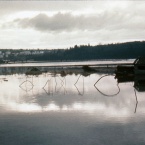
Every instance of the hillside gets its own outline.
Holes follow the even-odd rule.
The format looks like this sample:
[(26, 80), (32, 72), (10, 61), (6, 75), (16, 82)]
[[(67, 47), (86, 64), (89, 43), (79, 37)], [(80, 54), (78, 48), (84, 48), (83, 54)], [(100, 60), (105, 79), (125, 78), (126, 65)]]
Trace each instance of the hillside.
[(21, 50), (23, 49), (16, 50), (12, 49), (6, 50), (1, 49), (1, 60), (14, 61), (25, 61), (29, 60), (38, 61), (77, 61), (89, 60), (108, 59), (134, 59), (138, 57), (145, 56), (145, 41), (138, 41), (134, 42), (130, 42), (113, 44), (101, 45), (92, 46), (88, 45), (82, 45), (78, 46), (76, 45), (73, 47), (68, 48), (70, 49), (52, 49), (54, 50), (46, 49), (45, 50), (39, 49), (29, 49)]
[[(81, 60), (88, 60), (107, 59), (131, 59), (136, 58), (141, 56), (145, 56), (145, 41), (141, 42), (129, 42), (116, 44), (100, 45), (95, 46), (85, 45), (78, 46), (76, 45), (72, 48), (66, 49), (62, 49), (52, 50), (49, 52), (44, 53), (42, 56), (37, 56), (33, 57), (35, 61), (36, 60), (57, 60), (62, 61)], [(31, 57), (30, 55), (29, 57)]]

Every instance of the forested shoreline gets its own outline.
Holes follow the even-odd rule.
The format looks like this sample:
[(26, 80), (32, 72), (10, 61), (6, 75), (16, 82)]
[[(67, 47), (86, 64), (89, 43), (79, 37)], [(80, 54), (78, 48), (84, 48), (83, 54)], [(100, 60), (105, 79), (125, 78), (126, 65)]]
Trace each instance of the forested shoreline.
[[(31, 60), (36, 61), (80, 61), (91, 60), (110, 59), (134, 59), (138, 57), (142, 57), (145, 56), (145, 41), (137, 41), (133, 42), (119, 43), (113, 44), (109, 44), (92, 46), (88, 44), (89, 45), (79, 45), (81, 46), (76, 45), (73, 47), (72, 47), (65, 49), (51, 49), (53, 50), (47, 49), (32, 49), (34, 50), (28, 49), (23, 50), (21, 49), (17, 50), (11, 49), (7, 50), (5, 49), (1, 49), (2, 54), (3, 53), (7, 51), (11, 52), (8, 54), (10, 55), (5, 56), (0, 60), (15, 61), (27, 61)], [(44, 53), (38, 53), (34, 54), (32, 53), (33, 51), (40, 52), (40, 51)]]

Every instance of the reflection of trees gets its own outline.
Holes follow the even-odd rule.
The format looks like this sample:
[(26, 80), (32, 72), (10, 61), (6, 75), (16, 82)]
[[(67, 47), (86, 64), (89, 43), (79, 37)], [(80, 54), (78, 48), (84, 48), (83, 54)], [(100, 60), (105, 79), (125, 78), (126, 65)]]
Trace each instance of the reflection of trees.
[[(79, 95), (83, 96), (84, 94), (84, 76), (80, 74), (77, 80), (74, 85), (77, 90)], [(83, 89), (82, 93), (80, 92), (76, 84), (77, 84), (81, 76), (83, 77)]]
[[(52, 81), (53, 83), (52, 78), (51, 78), (49, 79), (48, 79), (42, 89), (46, 92), (46, 94), (50, 95), (51, 93), (53, 96), (53, 86)], [(47, 85), (47, 90), (46, 88)], [(51, 89), (51, 87), (52, 87), (52, 88)]]
[[(94, 86), (98, 92), (99, 91), (102, 95), (109, 97), (112, 97), (117, 95), (118, 93), (119, 95), (120, 89), (118, 84), (117, 82), (118, 92), (117, 93), (110, 95), (109, 95), (105, 93), (104, 93), (97, 88), (96, 85), (101, 79), (105, 77), (109, 76), (111, 75), (105, 75), (101, 77), (96, 81), (96, 84), (95, 82)], [(136, 102), (134, 113), (136, 113), (138, 104), (137, 94), (136, 93), (136, 89), (134, 89), (135, 96)]]
[[(61, 76), (55, 75), (53, 76), (49, 74), (50, 78), (48, 78), (46, 82), (42, 88), (45, 92), (46, 94), (51, 95), (52, 93), (52, 96), (54, 92), (56, 93), (60, 92), (63, 88), (64, 92), (65, 95), (66, 91), (66, 76), (59, 75)], [(77, 79), (74, 85), (76, 89), (78, 92), (78, 94), (83, 96), (84, 94), (84, 75), (80, 74)], [(29, 77), (27, 76), (25, 81), (22, 82), (19, 86), (21, 89), (27, 92), (33, 89), (34, 86), (33, 81), (33, 75), (32, 77), (31, 75), (32, 79), (31, 81), (27, 79)], [(99, 89), (96, 85), (101, 79), (105, 77), (106, 77), (111, 75), (105, 75), (101, 77), (96, 81), (96, 83), (94, 85), (95, 89), (99, 91), (102, 95), (107, 96), (116, 96), (118, 93), (119, 95), (120, 89), (117, 83), (118, 91), (118, 92), (114, 94), (109, 95), (99, 90)], [(83, 81), (82, 88), (83, 88), (82, 93), (80, 90), (78, 86), (77, 85), (77, 84), (81, 77), (82, 77)], [(60, 81), (60, 86), (58, 89), (58, 83), (57, 79), (61, 80)], [(53, 88), (55, 85), (55, 89)], [(55, 82), (54, 84), (52, 83)]]
[[(143, 72), (140, 74), (131, 74), (127, 72), (129, 74), (120, 73), (116, 74), (116, 77), (115, 77), (118, 81), (120, 83), (133, 82), (134, 84), (134, 90), (136, 102), (134, 113), (136, 113), (138, 104), (137, 93), (138, 92), (144, 92), (145, 90), (145, 81), (144, 72)], [(136, 59), (134, 63), (135, 64), (139, 62), (140, 63), (139, 59)], [(145, 61), (143, 60), (145, 59), (141, 60), (141, 61)], [(144, 68), (143, 66), (142, 70)]]
[[(43, 96), (44, 96), (47, 98), (48, 98), (47, 96), (54, 95), (54, 93), (60, 93), (65, 95), (67, 91), (66, 92), (66, 81), (70, 81), (66, 79), (66, 76), (56, 75), (58, 74), (53, 75), (49, 73), (46, 73), (45, 80), (43, 80), (43, 84), (40, 85), (42, 85), (41, 88), (43, 92)], [(22, 90), (26, 92), (26, 93), (30, 91), (30, 92), (34, 90), (35, 92), (35, 88), (34, 86), (36, 82), (32, 80), (35, 79), (37, 79), (33, 76), (25, 76), (24, 78), (23, 76), (23, 82), (22, 81), (22, 80), (19, 82), (22, 82), (21, 84), (19, 86)], [(144, 91), (141, 89), (136, 89), (137, 87), (140, 88), (144, 88), (144, 81), (145, 79), (140, 76), (141, 77), (134, 78), (134, 90), (135, 98), (134, 98), (136, 102), (133, 106), (133, 112), (136, 113), (139, 101), (138, 103), (138, 94), (139, 96), (138, 90)], [(101, 94), (104, 96), (111, 97), (115, 96), (120, 93), (120, 87), (117, 82), (117, 80), (116, 79), (116, 83), (114, 87), (115, 87), (117, 92), (113, 94), (107, 94), (108, 90), (106, 92), (106, 87), (105, 89), (103, 85), (102, 87), (104, 91), (101, 91), (99, 88), (100, 85), (97, 85), (97, 84), (101, 79), (105, 79), (105, 77), (110, 76), (115, 76), (113, 75), (103, 75), (105, 76), (101, 76), (94, 84), (95, 89)], [(75, 76), (75, 82), (74, 84), (72, 80), (70, 75), (70, 80), (71, 80), (75, 87), (73, 91), (76, 89), (77, 93), (77, 95), (79, 95), (83, 96), (85, 92), (84, 91), (84, 82), (85, 76), (81, 74), (77, 76)], [(39, 96), (39, 100), (41, 98), (37, 93), (35, 96)], [(113, 77), (111, 77), (111, 82), (113, 79)], [(1, 78), (2, 80), (7, 78)], [(20, 77), (20, 75), (18, 79), (21, 79)], [(68, 86), (70, 84), (68, 83), (67, 83)], [(45, 93), (47, 94), (44, 95), (44, 93)], [(39, 76), (42, 77), (42, 76), (43, 75)], [(113, 90), (113, 88), (110, 89)], [(116, 87), (117, 85), (117, 89)], [(34, 94), (32, 95), (34, 96)], [(104, 81), (103, 82), (104, 84)]]
[[(19, 86), (20, 88), (26, 92), (27, 92), (33, 89), (34, 85), (33, 84), (33, 75), (32, 77), (32, 81), (28, 80), (28, 77), (30, 76), (26, 76), (26, 80), (22, 82)], [(29, 86), (30, 83), (30, 88)]]
[(60, 91), (63, 87), (64, 91), (64, 95), (67, 91), (66, 90), (66, 77), (65, 76), (63, 77), (62, 78), (58, 77), (60, 80), (61, 81), (61, 85), (56, 92), (60, 92)]
[[(42, 89), (49, 95), (52, 94), (52, 96), (54, 92), (60, 92), (60, 91), (63, 87), (64, 91), (64, 95), (66, 92), (66, 78), (64, 77), (60, 78), (62, 77), (57, 76), (58, 79), (59, 77), (60, 82), (60, 86), (57, 90), (58, 83), (55, 75), (54, 77), (52, 75), (51, 78), (47, 80), (45, 84)], [(54, 79), (55, 85), (55, 89), (53, 89), (54, 85), (53, 84), (53, 79)]]
[[(38, 77), (42, 78), (40, 83), (42, 83), (41, 86), (41, 91), (43, 97), (41, 97), (41, 95), (36, 92), (35, 91), (37, 91), (34, 86), (35, 84), (37, 89), (37, 86), (37, 78), (33, 76), (29, 77), (23, 76), (23, 79), (18, 76), (18, 79), (22, 79), (22, 80), (18, 82), (22, 83), (19, 85), (22, 90), (24, 91), (28, 94), (26, 97), (25, 99), (28, 99), (29, 96), (32, 90), (33, 93), (33, 89), (35, 94), (36, 95), (32, 94), (31, 95), (31, 98), (37, 100), (35, 101), (40, 100), (41, 103), (46, 102), (48, 103), (50, 100), (50, 97), (48, 96), (55, 96), (51, 99), (55, 100), (55, 98), (57, 95), (57, 93), (62, 95), (66, 93), (66, 82), (70, 87), (70, 82), (74, 94), (74, 90), (76, 92), (75, 95), (79, 95), (83, 96), (85, 92), (84, 91), (84, 76), (82, 75), (75, 76), (75, 81), (74, 78), (70, 76), (67, 78), (65, 76), (63, 77), (60, 75), (53, 75), (49, 73), (44, 77), (42, 77), (44, 74)], [(94, 84), (95, 89), (104, 96), (111, 97), (115, 96), (120, 93), (120, 88), (121, 86), (117, 84), (116, 85), (116, 80), (114, 83), (115, 83), (112, 87), (111, 90), (112, 91), (116, 94), (111, 94), (107, 91), (110, 89), (104, 88), (103, 84), (105, 84), (105, 81), (109, 81), (107, 80), (109, 79), (111, 83), (114, 79), (112, 78), (114, 77), (104, 78), (108, 76), (114, 76), (112, 75), (104, 75), (97, 79), (97, 80)], [(135, 96), (134, 100), (135, 102), (131, 105), (133, 105), (132, 112), (136, 113), (138, 108), (138, 100), (139, 94), (135, 88), (134, 90)], [(97, 82), (103, 82), (101, 88), (98, 87), (100, 87), (100, 83)], [(64, 99), (60, 98), (62, 102), (66, 99)], [(91, 78), (90, 80), (88, 76), (89, 81), (93, 82), (92, 80)], [(93, 87), (93, 84), (90, 86), (88, 87)], [(104, 81), (101, 81), (101, 79), (104, 79)], [(88, 91), (92, 90), (92, 88), (88, 88), (91, 89)], [(69, 77), (70, 79), (69, 81), (68, 79)], [(143, 83), (141, 80), (141, 84)], [(38, 87), (40, 87), (40, 85), (38, 85)], [(74, 85), (74, 89), (73, 87), (72, 85)], [(115, 87), (115, 90), (113, 90), (114, 88)], [(97, 76), (98, 77), (96, 74), (95, 77)], [(117, 90), (117, 87), (119, 88)], [(87, 97), (89, 97), (88, 94)], [(110, 88), (109, 85), (108, 87)], [(100, 90), (105, 90), (103, 91)], [(39, 90), (40, 88), (38, 88)], [(94, 89), (93, 91), (95, 91)], [(56, 96), (54, 95), (56, 94)], [(108, 95), (109, 93), (110, 95)], [(71, 93), (71, 90), (70, 91)]]

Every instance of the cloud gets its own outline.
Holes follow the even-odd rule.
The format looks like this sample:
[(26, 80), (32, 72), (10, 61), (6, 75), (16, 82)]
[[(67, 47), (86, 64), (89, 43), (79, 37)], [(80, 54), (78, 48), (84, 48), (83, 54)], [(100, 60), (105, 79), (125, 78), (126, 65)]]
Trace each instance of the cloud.
[(97, 9), (102, 9), (104, 5), (104, 2), (96, 1), (63, 1), (36, 1), (30, 0), (32, 1), (22, 0), (24, 1), (19, 0), (15, 1), (11, 0), (12, 1), (0, 1), (0, 15), (5, 15), (19, 12), (26, 11), (42, 11), (40, 12), (45, 11), (64, 11), (83, 11), (87, 8), (92, 8), (96, 9), (97, 6)]
[[(52, 32), (65, 31), (81, 30), (83, 31), (87, 30), (91, 31), (92, 30), (104, 29), (108, 27), (114, 27), (114, 22), (117, 23), (123, 23), (122, 15), (118, 14), (115, 14), (109, 15), (106, 13), (101, 14), (96, 16), (84, 16), (86, 15), (75, 16), (70, 13), (64, 13), (66, 14), (61, 13), (57, 13), (57, 14), (51, 17), (50, 17), (45, 14), (40, 14), (32, 18), (17, 19), (12, 22), (19, 24), (17, 25), (23, 28), (32, 28), (41, 31), (54, 31)], [(118, 15), (118, 17), (116, 16)], [(116, 25), (117, 27), (117, 24)]]
[(6, 2), (2, 1), (0, 4), (0, 17), (1, 15), (0, 24), (0, 41), (1, 47), (7, 48), (8, 47), (24, 47), (36, 47), (36, 41), (38, 47), (47, 48), (45, 47), (54, 48), (63, 48), (75, 45), (76, 44), (87, 44), (89, 43), (95, 45), (99, 43), (110, 43), (140, 40), (144, 40), (145, 36), (145, 11), (144, 7), (145, 5), (143, 1), (84, 1), (77, 1), (79, 2), (71, 1), (51, 1), (47, 2), (33, 1), (12, 1)]
[(19, 19), (15, 20), (16, 23), (20, 26), (24, 28), (26, 28), (30, 27), (40, 31), (59, 31), (70, 30), (74, 29), (78, 26), (79, 28), (79, 24), (78, 17), (75, 17), (68, 13), (66, 14), (58, 13), (52, 17), (48, 17), (46, 14), (40, 14), (36, 16), (35, 17), (30, 19), (31, 18)]
[[(22, 28), (31, 28), (43, 32), (62, 32), (79, 31), (77, 30), (84, 31), (91, 31), (104, 30), (111, 31), (124, 29), (129, 30), (133, 29), (136, 30), (140, 29), (140, 30), (145, 28), (145, 17), (143, 14), (145, 13), (144, 6), (143, 2), (112, 2), (106, 1), (101, 2), (97, 1), (89, 2), (57, 2), (57, 5), (55, 1), (47, 2), (22, 2), (18, 2), (5, 2), (1, 3), (0, 8), (0, 13), (10, 11), (8, 12), (13, 12), (14, 16), (13, 16), (15, 20), (9, 23), (8, 22), (3, 25), (8, 26), (18, 26)], [(20, 15), (16, 19), (16, 11), (23, 12), (23, 15), (26, 15), (26, 12), (31, 14), (31, 12), (37, 12), (31, 16), (30, 15), (24, 18)], [(49, 13), (53, 14), (50, 17)]]
[(138, 14), (133, 17), (133, 14), (135, 13), (128, 13), (128, 14), (118, 10), (111, 11), (107, 11), (107, 9), (105, 12), (88, 15), (74, 15), (71, 13), (63, 13), (59, 12), (51, 17), (43, 13), (41, 13), (31, 18), (16, 19), (12, 22), (15, 23), (20, 27), (25, 28), (32, 28), (39, 31), (44, 32), (49, 32), (78, 31), (78, 30), (83, 31), (94, 31), (102, 29), (111, 30), (109, 31), (115, 30), (128, 29), (126, 30), (135, 29), (144, 29), (145, 23), (145, 16)]

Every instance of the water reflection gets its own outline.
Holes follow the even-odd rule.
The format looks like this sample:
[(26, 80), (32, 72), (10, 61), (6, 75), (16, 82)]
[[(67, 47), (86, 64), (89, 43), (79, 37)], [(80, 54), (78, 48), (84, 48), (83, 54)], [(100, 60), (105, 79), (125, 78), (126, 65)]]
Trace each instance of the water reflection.
[[(119, 116), (132, 114), (133, 111), (140, 113), (137, 110), (137, 106), (139, 98), (138, 97), (143, 95), (138, 92), (134, 92), (134, 88), (132, 83), (126, 83), (118, 84), (116, 79), (114, 79), (114, 76), (108, 75), (103, 76), (96, 74), (92, 74), (86, 77), (79, 75), (78, 76), (74, 75), (69, 75), (65, 76), (57, 75), (55, 76), (49, 73), (47, 74), (42, 74), (38, 76), (13, 75), (5, 76), (1, 76), (1, 84), (0, 93), (1, 97), (0, 100), (1, 112), (30, 112), (53, 111), (61, 112), (66, 111), (78, 111), (84, 113), (98, 114), (103, 112), (105, 116), (105, 113), (109, 117), (115, 114)], [(108, 99), (108, 96), (115, 96), (112, 98)], [(145, 100), (142, 97), (143, 101), (140, 105), (142, 106), (142, 104)], [(9, 81), (4, 81), (6, 79)]]
[(145, 92), (145, 79), (144, 75), (116, 75), (115, 79), (116, 78), (119, 84), (120, 83), (125, 83), (132, 82), (133, 83), (134, 91), (136, 102), (134, 114), (135, 113), (137, 112), (138, 102), (138, 97), (139, 93), (138, 95), (137, 92), (140, 93), (141, 92)]
[[(79, 78), (78, 76), (77, 80), (74, 85), (76, 88), (78, 92), (78, 96), (79, 95), (83, 96), (84, 95), (84, 76), (83, 75), (79, 75)], [(80, 91), (78, 86), (77, 88), (77, 84), (80, 78), (81, 76), (83, 80), (83, 82), (82, 87), (83, 85), (83, 90), (81, 91)]]
[[(145, 105), (144, 91), (138, 91), (135, 86), (136, 82), (128, 82), (126, 81), (121, 83), (111, 75), (104, 75), (95, 73), (85, 76), (81, 74), (76, 75), (74, 74), (65, 75), (59, 74), (55, 75), (51, 73), (45, 73), (38, 76), (32, 76), (34, 75), (27, 76), (23, 74), (7, 75), (1, 75), (0, 88), (0, 123), (1, 127), (0, 136), (0, 144), (9, 145), (15, 145), (19, 144), (24, 145), (40, 144), (43, 145), (50, 144), (59, 145), (60, 143), (64, 145), (72, 145), (76, 144), (79, 145), (86, 144), (90, 145), (103, 144), (107, 144), (116, 145), (116, 137), (118, 145), (127, 144), (144, 144), (144, 132), (145, 110), (144, 103)], [(138, 89), (142, 83), (142, 80), (141, 83), (137, 83)], [(108, 98), (108, 94), (114, 96)], [(9, 138), (6, 141), (5, 137)], [(118, 86), (120, 91), (118, 93)]]
[[(101, 77), (96, 81), (96, 84), (95, 82), (94, 86), (96, 89), (97, 90), (103, 95), (108, 97), (112, 97), (118, 95), (120, 91), (120, 89), (118, 83), (116, 85), (118, 89), (117, 92), (116, 92), (112, 94), (107, 94), (102, 92), (97, 86), (98, 82), (103, 79), (109, 76), (110, 76), (110, 75), (105, 75)], [(105, 86), (103, 84), (100, 86)], [(111, 90), (110, 88), (109, 92)], [(111, 75), (112, 76), (113, 76), (115, 75)], [(113, 88), (112, 87), (112, 89), (113, 89)]]

